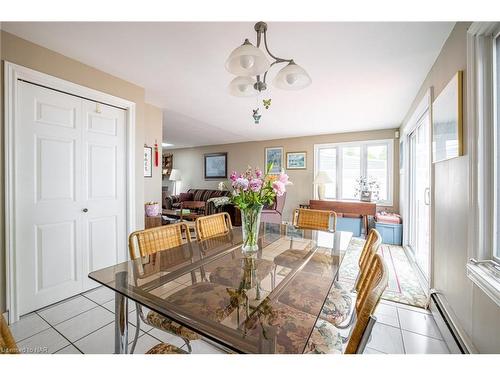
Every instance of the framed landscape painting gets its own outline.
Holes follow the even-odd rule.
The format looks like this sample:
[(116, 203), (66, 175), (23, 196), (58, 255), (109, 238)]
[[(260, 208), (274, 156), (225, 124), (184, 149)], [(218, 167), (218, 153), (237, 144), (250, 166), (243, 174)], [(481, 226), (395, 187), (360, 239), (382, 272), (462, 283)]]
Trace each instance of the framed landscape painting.
[(433, 162), (439, 162), (463, 155), (462, 135), (463, 107), (463, 85), (462, 81), (463, 72), (459, 70), (434, 101), (432, 105), (432, 146)]
[(270, 174), (279, 174), (283, 168), (283, 147), (272, 147), (268, 148), (265, 148), (265, 167), (266, 169), (269, 163), (273, 163), (272, 170), (271, 168)]
[(204, 155), (204, 177), (206, 180), (213, 179), (223, 179), (227, 178), (227, 153), (211, 153)]
[(286, 155), (286, 168), (289, 169), (306, 169), (306, 154), (308, 154), (304, 151), (305, 152), (287, 152)]

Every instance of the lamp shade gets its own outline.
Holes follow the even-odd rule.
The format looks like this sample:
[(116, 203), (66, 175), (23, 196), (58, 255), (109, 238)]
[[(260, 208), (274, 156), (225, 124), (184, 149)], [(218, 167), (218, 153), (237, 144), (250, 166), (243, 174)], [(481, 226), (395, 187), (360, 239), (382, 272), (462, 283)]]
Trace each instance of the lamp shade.
[(255, 96), (259, 93), (254, 87), (256, 80), (251, 77), (239, 76), (231, 81), (229, 85), (229, 90), (230, 94), (235, 96), (242, 97), (248, 97)]
[(289, 64), (280, 70), (276, 76), (273, 82), (274, 86), (281, 89), (288, 90), (298, 90), (306, 87), (310, 85), (312, 81), (310, 77), (306, 71), (292, 60)]
[(321, 171), (319, 172), (318, 172), (315, 178), (313, 183), (316, 184), (324, 184), (333, 183), (332, 179), (329, 176), (326, 172), (322, 171)]
[(244, 43), (233, 51), (228, 58), (225, 65), (227, 71), (238, 76), (254, 76), (262, 74), (268, 70), (270, 66), (270, 64), (262, 50), (254, 46), (246, 39)]
[(181, 179), (181, 175), (180, 170), (176, 169), (172, 169), (169, 179), (171, 181), (180, 181)]

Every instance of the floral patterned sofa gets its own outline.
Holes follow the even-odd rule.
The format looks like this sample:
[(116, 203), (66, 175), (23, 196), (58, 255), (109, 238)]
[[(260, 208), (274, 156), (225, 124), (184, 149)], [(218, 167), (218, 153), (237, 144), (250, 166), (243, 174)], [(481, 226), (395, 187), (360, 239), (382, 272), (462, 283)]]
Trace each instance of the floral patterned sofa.
[(168, 209), (177, 209), (181, 207), (181, 202), (186, 201), (202, 201), (207, 202), (211, 198), (226, 196), (230, 195), (230, 191), (225, 191), (209, 189), (189, 189), (186, 193), (182, 193), (178, 195), (171, 195), (166, 197), (163, 208)]

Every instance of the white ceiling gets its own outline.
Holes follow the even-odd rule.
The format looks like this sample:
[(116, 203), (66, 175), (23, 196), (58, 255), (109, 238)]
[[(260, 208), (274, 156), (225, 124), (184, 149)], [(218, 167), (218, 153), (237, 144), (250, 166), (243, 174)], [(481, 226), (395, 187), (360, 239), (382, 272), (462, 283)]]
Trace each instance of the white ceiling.
[[(398, 23), (268, 22), (268, 44), (273, 54), (286, 58), (292, 58), (307, 70), (312, 79), (312, 85), (303, 90), (290, 92), (271, 87), (264, 96), (273, 98), (270, 110), (264, 110), (260, 125), (253, 125), (252, 110), (256, 105), (256, 98), (237, 98), (229, 95), (227, 87), (233, 76), (225, 71), (224, 64), (229, 53), (247, 37), (254, 43), (253, 23), (189, 22), (132, 23), (126, 22), (40, 23), (3, 22), (2, 29), (146, 88), (146, 101), (164, 109), (164, 142), (173, 143), (177, 147), (216, 144), (330, 133), (390, 128), (399, 126), (426, 75), (438, 55), (454, 24), (450, 22)], [(268, 76), (270, 83), (278, 69), (272, 68)]]

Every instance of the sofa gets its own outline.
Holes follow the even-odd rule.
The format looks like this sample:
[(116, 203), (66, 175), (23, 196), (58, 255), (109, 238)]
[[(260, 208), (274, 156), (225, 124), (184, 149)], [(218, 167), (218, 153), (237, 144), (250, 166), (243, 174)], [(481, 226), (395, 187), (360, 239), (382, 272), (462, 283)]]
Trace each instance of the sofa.
[(168, 209), (179, 209), (182, 202), (187, 201), (202, 201), (206, 202), (211, 198), (226, 196), (230, 195), (230, 191), (226, 191), (207, 189), (189, 189), (186, 193), (182, 193), (178, 195), (171, 195), (165, 198), (164, 204), (163, 208)]

